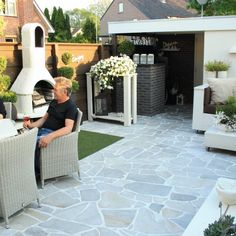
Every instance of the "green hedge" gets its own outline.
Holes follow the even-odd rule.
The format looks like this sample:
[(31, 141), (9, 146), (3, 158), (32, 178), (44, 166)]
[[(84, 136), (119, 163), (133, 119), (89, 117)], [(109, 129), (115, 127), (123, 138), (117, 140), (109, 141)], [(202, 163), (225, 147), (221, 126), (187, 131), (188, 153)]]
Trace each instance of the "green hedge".
[(73, 77), (74, 73), (74, 69), (72, 67), (64, 66), (59, 68), (58, 68), (57, 72), (58, 76), (63, 76), (69, 79), (71, 79)]

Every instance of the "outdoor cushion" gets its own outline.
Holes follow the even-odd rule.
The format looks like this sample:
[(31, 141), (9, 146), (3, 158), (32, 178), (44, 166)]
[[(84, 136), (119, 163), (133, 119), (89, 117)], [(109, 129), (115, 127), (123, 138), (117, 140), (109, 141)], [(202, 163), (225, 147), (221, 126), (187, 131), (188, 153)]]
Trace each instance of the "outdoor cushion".
[(211, 78), (210, 77), (207, 81), (211, 89), (211, 104), (224, 103), (227, 99), (230, 96), (234, 96), (234, 89), (236, 92), (236, 79)]

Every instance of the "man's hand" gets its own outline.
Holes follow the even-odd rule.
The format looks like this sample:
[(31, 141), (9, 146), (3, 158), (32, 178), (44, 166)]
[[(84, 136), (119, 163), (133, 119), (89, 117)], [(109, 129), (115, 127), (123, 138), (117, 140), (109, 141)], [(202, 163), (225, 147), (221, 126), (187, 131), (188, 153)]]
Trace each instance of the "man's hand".
[(47, 147), (49, 143), (53, 140), (52, 136), (50, 134), (45, 136), (44, 135), (41, 139), (40, 137), (39, 143), (39, 147), (43, 148)]
[(26, 121), (24, 121), (23, 126), (25, 128), (32, 128), (32, 126), (30, 120)]
[[(48, 146), (48, 144), (52, 142), (53, 140), (57, 138), (68, 134), (71, 133), (74, 124), (74, 120), (68, 119), (66, 119), (65, 122), (65, 127), (62, 128), (52, 132), (49, 134), (40, 138), (39, 143), (39, 147), (40, 147), (44, 148)], [(32, 126), (32, 123), (31, 124)]]

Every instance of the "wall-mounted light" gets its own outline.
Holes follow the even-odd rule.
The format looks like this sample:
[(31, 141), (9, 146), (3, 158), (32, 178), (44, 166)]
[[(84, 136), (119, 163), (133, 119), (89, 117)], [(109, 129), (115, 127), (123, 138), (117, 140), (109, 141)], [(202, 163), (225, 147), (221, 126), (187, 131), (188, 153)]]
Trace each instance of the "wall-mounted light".
[(201, 6), (201, 17), (203, 17), (203, 5), (207, 3), (208, 0), (197, 0), (197, 1)]

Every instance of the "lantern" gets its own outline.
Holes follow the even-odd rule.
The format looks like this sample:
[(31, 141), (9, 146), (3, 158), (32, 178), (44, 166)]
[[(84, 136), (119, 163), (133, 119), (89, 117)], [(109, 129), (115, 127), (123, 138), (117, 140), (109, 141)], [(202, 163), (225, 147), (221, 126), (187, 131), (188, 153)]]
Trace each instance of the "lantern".
[(107, 98), (106, 93), (102, 92), (100, 93), (98, 94), (100, 95), (95, 96), (95, 115), (102, 116), (107, 116), (108, 114), (108, 109)]

